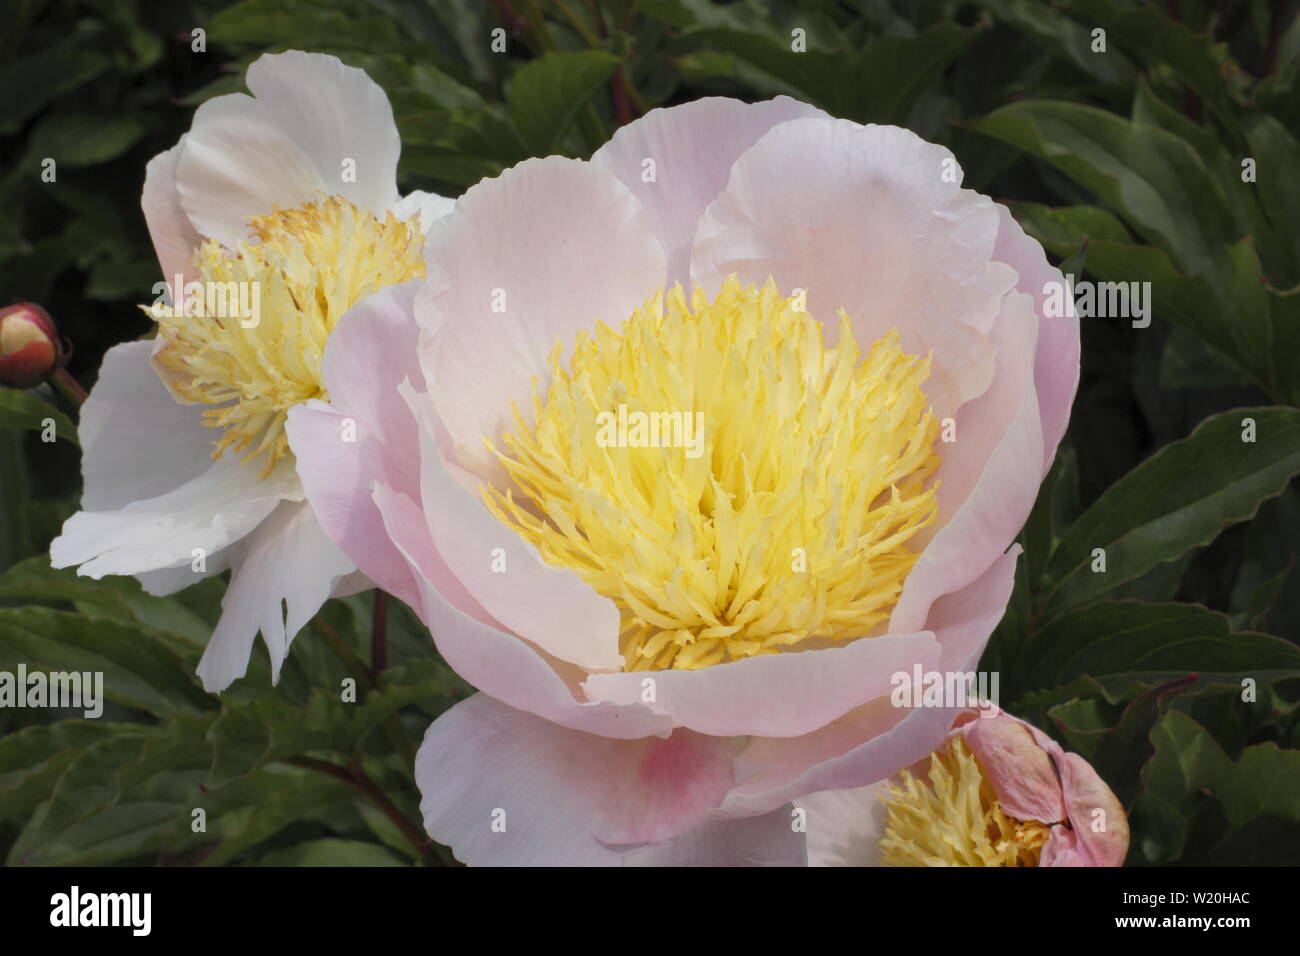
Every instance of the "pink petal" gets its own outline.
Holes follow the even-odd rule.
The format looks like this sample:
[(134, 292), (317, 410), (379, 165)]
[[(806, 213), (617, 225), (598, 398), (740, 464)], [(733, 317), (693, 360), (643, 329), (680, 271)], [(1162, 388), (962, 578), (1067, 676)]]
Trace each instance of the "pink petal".
[(617, 326), (665, 281), (666, 259), (645, 212), (629, 192), (609, 171), (591, 164), (557, 157), (528, 160), (471, 188), (458, 201), (454, 213), (434, 224), (425, 241), (431, 275), (417, 305), (417, 316), (430, 332), (420, 352), (437, 412), (450, 433), (459, 462), (476, 473), (502, 480), (502, 470), (483, 445), (483, 438), (498, 439), (503, 427), (513, 432), (512, 401), (529, 420), (535, 379), (543, 394), (549, 380), (548, 356), (558, 341), (570, 348), (576, 331), (592, 329), (598, 320)]
[[(1127, 854), (1130, 835), (1126, 815), (1117, 798), (1087, 761), (1077, 754), (1064, 753), (1057, 760), (1057, 769), (1060, 773), (1071, 829), (1054, 828), (1040, 860), (1040, 866), (1074, 866), (1121, 867)], [(1101, 832), (1093, 831), (1094, 824), (1100, 826), (1104, 823), (1105, 829)]]
[[(725, 188), (733, 163), (773, 126), (797, 118), (825, 115), (821, 110), (785, 96), (754, 104), (723, 97), (707, 97), (677, 106), (652, 110), (640, 119), (619, 129), (592, 157), (591, 161), (612, 171), (646, 209), (651, 225), (668, 254), (668, 282), (689, 286), (690, 251), (700, 217), (707, 205)], [(653, 179), (648, 183), (646, 160), (653, 160)]]
[[(418, 495), (418, 425), (395, 386), (406, 379), (423, 388), (423, 375), (415, 355), (419, 331), (413, 317), (413, 304), (419, 281), (382, 289), (351, 308), (330, 336), (323, 362), (323, 376), (333, 404), (313, 401), (290, 410), (286, 428), (305, 492), (325, 530), (379, 586), (411, 604), (419, 599), (406, 560), (391, 542), (371, 498), (371, 484), (378, 480), (407, 495)], [(356, 440), (343, 440), (349, 432)]]
[(424, 515), (434, 547), (462, 585), (496, 621), (553, 656), (589, 671), (621, 669), (623, 662), (618, 646), (621, 613), (611, 600), (596, 593), (574, 571), (548, 566), (534, 547), (490, 513), (478, 494), (464, 487), (449, 470), (434, 435), (434, 425), (422, 396), (403, 388), (414, 415), (420, 420), (420, 481)]
[(653, 682), (655, 700), (647, 706), (671, 717), (674, 724), (716, 736), (749, 735), (772, 737), (795, 737), (813, 732), (867, 702), (890, 693), (892, 674), (920, 665), (924, 671), (936, 666), (941, 651), (932, 633), (919, 633), (861, 638), (839, 647), (763, 655), (693, 670), (593, 674), (583, 685), (591, 698), (629, 704), (642, 700), (646, 679)]
[(999, 802), (1009, 814), (1019, 820), (1055, 823), (1066, 819), (1066, 808), (1062, 797), (1061, 786), (1050, 755), (1041, 748), (1022, 722), (1003, 714), (988, 718), (978, 718), (963, 725), (962, 735), (997, 794)]
[[(446, 711), (429, 729), (417, 759), (416, 775), (423, 797), (421, 804), (426, 829), (433, 838), (451, 846), (460, 860), (475, 865), (618, 865), (627, 852), (670, 841), (702, 823), (732, 782), (731, 760), (739, 743), (678, 730), (666, 738), (619, 740), (567, 729), (479, 694)], [(655, 862), (668, 863), (661, 852)]]
[(997, 350), (997, 371), (990, 391), (958, 411), (956, 442), (938, 445), (944, 461), (939, 470), (940, 526), (909, 574), (890, 621), (891, 630), (904, 631), (924, 627), (931, 604), (940, 596), (962, 588), (982, 575), (1016, 536), (1031, 511), (1041, 481), (1042, 434), (1032, 376), (1037, 324), (1026, 297), (1013, 293), (993, 329), (991, 339)]
[(408, 561), (421, 594), (414, 606), (447, 664), (472, 685), (513, 708), (528, 711), (560, 725), (614, 738), (630, 739), (669, 732), (672, 722), (641, 705), (622, 706), (605, 702), (589, 702), (580, 696), (581, 670), (548, 655), (505, 630), (474, 604), (433, 546), (419, 509), (412, 501), (379, 484), (374, 489), (375, 499), (390, 537)]
[(1044, 288), (1049, 283), (1064, 283), (1064, 278), (1058, 269), (1049, 265), (1039, 243), (1027, 236), (1006, 207), (999, 206), (999, 229), (993, 257), (1016, 269), (1019, 276), (1017, 290), (1033, 297), (1040, 324), (1034, 374), (1044, 438), (1044, 474), (1049, 468), (1066, 427), (1079, 379), (1080, 336), (1078, 316), (1049, 317), (1046, 313)]
[(985, 338), (1016, 276), (1007, 266), (989, 266), (999, 220), (992, 200), (959, 188), (960, 170), (953, 164), (953, 182), (944, 182), (944, 163), (952, 154), (902, 129), (817, 118), (794, 120), (774, 127), (736, 161), (726, 190), (708, 207), (700, 222), (692, 256), (692, 280), (712, 293), (731, 272), (745, 283), (761, 284), (771, 275), (786, 295), (798, 287), (807, 290), (807, 309), (824, 324), (829, 340), (837, 338), (836, 312), (844, 308), (854, 322), (855, 335), (865, 347), (896, 326), (907, 352), (923, 355), (933, 352), (935, 368), (926, 389), (941, 418), (987, 389), (993, 368), (993, 350)]
[[(755, 738), (738, 759), (738, 783), (723, 802), (722, 811), (738, 815), (768, 811), (784, 803), (818, 791), (859, 788), (877, 782), (929, 755), (944, 739), (956, 716), (955, 708), (894, 708), (888, 698), (880, 698), (809, 734), (795, 738)], [(929, 623), (941, 647), (941, 657), (933, 669), (941, 671), (973, 670), (990, 633), (1001, 618), (1013, 587), (1015, 563), (1021, 549), (1014, 547), (977, 580), (959, 592), (943, 596), (933, 607)]]

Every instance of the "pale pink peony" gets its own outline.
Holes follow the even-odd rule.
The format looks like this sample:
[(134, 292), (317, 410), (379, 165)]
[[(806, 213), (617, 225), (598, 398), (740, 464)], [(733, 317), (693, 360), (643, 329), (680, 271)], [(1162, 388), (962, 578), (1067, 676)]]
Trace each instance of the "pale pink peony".
[(1022, 866), (1121, 867), (1130, 844), (1127, 817), (1117, 797), (1082, 756), (1068, 752), (1037, 728), (994, 707), (984, 712), (964, 710), (936, 752), (886, 780), (861, 788), (812, 794), (795, 801), (806, 814), (808, 862), (810, 866)]
[[(756, 104), (713, 98), (654, 112), (618, 132), (589, 162), (554, 157), (527, 161), (470, 189), (428, 235), (429, 280), (389, 288), (353, 308), (329, 343), (323, 371), (331, 400), (294, 408), (287, 426), (306, 494), (324, 528), (366, 575), (416, 608), (448, 664), (481, 691), (435, 721), (416, 763), (426, 829), (469, 864), (801, 863), (804, 851), (789, 802), (810, 792), (869, 785), (926, 756), (953, 724), (953, 709), (895, 709), (889, 701), (893, 673), (972, 668), (1011, 594), (1018, 533), (1064, 430), (1078, 378), (1078, 322), (1043, 316), (1044, 283), (1062, 279), (1002, 206), (963, 188), (951, 153), (902, 129), (840, 121), (787, 97)], [(647, 409), (673, 389), (706, 407), (707, 455), (591, 444), (592, 415), (564, 418), (565, 402), (587, 400), (553, 349), (573, 360), (576, 337), (602, 322), (627, 334), (599, 338), (633, 364), (611, 369), (594, 358), (583, 382), (603, 381), (595, 403), (612, 411), (615, 396)], [(874, 392), (869, 412), (836, 403), (846, 393), (819, 376), (821, 335), (792, 333), (807, 314), (822, 322), (828, 349), (848, 330), (865, 354), (933, 360), (923, 386)], [(920, 395), (931, 412), (910, 443), (852, 458), (853, 469), (891, 469), (894, 455), (929, 442), (939, 461), (887, 481), (879, 497), (842, 486), (847, 461), (816, 435), (854, 427), (896, 434), (908, 417), (902, 395)], [(505, 489), (520, 501), (523, 466), (498, 457), (505, 437), (538, 429), (535, 384), (550, 422), (537, 442), (568, 449), (554, 500), (526, 500), (517, 520), (546, 511), (550, 530), (531, 540), (502, 518)], [(796, 535), (881, 542), (846, 525), (896, 505), (927, 510), (902, 545), (865, 558), (851, 551), (808, 576), (755, 571), (806, 546), (813, 565), (828, 553)], [(777, 319), (791, 323), (771, 347), (680, 348), (702, 323), (749, 322), (766, 335)], [(620, 325), (672, 283), (703, 290), (698, 317), (676, 321), (672, 350), (655, 300), (633, 325)], [(847, 599), (828, 579), (889, 567), (878, 595)], [(746, 407), (760, 400), (789, 414), (780, 423)], [(806, 290), (806, 312), (779, 298)], [(584, 525), (559, 529), (570, 505)], [(742, 502), (736, 484), (765, 488)], [(594, 565), (571, 556), (591, 543)], [(870, 498), (866, 513), (845, 502)]]

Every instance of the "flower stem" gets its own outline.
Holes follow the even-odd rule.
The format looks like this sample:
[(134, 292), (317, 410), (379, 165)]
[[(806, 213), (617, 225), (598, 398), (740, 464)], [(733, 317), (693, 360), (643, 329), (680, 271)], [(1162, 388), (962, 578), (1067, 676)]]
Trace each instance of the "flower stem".
[(387, 797), (364, 771), (358, 762), (353, 761), (347, 767), (310, 757), (299, 757), (286, 760), (289, 764), (327, 774), (352, 786), (365, 796), (390, 819), (402, 834), (415, 848), (426, 865), (442, 865), (432, 843)]
[(88, 394), (64, 367), (60, 367), (49, 376), (50, 383), (76, 408), (80, 408), (88, 396)]

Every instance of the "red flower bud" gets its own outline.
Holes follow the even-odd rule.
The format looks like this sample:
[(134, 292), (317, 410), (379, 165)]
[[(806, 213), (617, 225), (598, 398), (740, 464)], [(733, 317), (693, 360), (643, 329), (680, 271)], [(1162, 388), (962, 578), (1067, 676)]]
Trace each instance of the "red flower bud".
[(33, 387), (43, 381), (62, 359), (62, 351), (53, 321), (44, 309), (32, 303), (21, 302), (0, 310), (0, 385), (21, 388)]

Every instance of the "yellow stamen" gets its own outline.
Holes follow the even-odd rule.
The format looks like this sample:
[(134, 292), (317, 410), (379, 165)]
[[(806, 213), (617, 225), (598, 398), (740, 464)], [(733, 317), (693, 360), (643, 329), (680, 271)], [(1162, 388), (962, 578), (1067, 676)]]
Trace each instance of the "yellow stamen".
[[(250, 449), (244, 460), (264, 456), (263, 477), (290, 451), (283, 427), (289, 408), (312, 398), (329, 399), (322, 384), (321, 365), (326, 339), (344, 313), (357, 301), (380, 288), (424, 276), (423, 237), (416, 225), (387, 215), (383, 220), (336, 195), (291, 210), (273, 207), (272, 213), (249, 220), (257, 242), (240, 242), (233, 253), (210, 239), (197, 250), (194, 261), (199, 283), (224, 295), (222, 299), (199, 298), (190, 314), (156, 314), (164, 344), (156, 356), (176, 397), (181, 401), (217, 406), (204, 411), (205, 424), (222, 432), (214, 442), (213, 458), (219, 458), (229, 446), (240, 452)], [(257, 301), (256, 325), (233, 304)]]
[(1036, 867), (1051, 827), (1038, 821), (1019, 821), (1007, 815), (997, 800), (996, 792), (960, 736), (932, 754), (928, 779), (920, 779), (905, 769), (884, 800), (888, 811), (887, 831), (881, 841), (883, 866)]
[[(515, 408), (516, 432), (503, 436), (498, 456), (515, 487), (483, 490), (488, 508), (537, 548), (550, 565), (572, 569), (622, 610), (621, 650), (628, 670), (698, 667), (785, 649), (812, 638), (842, 641), (864, 636), (886, 620), (917, 557), (905, 544), (936, 515), (935, 489), (926, 485), (940, 461), (932, 449), (938, 428), (922, 388), (931, 362), (904, 353), (893, 329), (862, 357), (848, 316), (841, 312), (839, 344), (827, 349), (820, 324), (801, 309), (799, 298), (782, 298), (771, 279), (762, 290), (744, 288), (733, 277), (710, 303), (698, 289), (688, 303), (681, 289), (655, 294), (616, 331), (602, 324), (578, 336), (568, 371), (561, 366), (562, 341), (550, 354), (551, 382), (546, 396), (533, 395), (531, 426)], [(645, 447), (646, 441), (610, 444), (603, 429), (622, 405), (626, 417), (679, 414), (670, 433), (683, 436), (698, 419), (704, 430), (697, 447)]]

